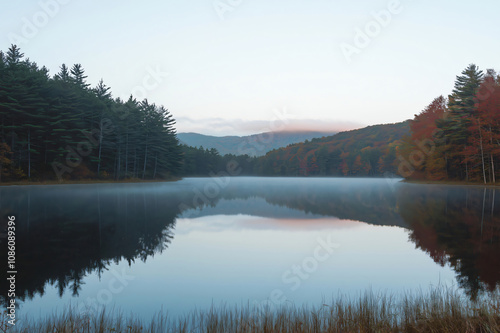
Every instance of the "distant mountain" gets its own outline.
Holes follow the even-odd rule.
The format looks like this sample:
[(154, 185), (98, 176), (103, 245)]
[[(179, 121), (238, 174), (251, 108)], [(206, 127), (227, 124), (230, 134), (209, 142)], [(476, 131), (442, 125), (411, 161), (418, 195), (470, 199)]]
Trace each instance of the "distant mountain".
[(282, 132), (268, 132), (247, 136), (227, 136), (221, 137), (198, 134), (199, 133), (178, 133), (177, 136), (181, 143), (194, 147), (213, 148), (217, 149), (221, 155), (229, 154), (240, 155), (248, 154), (250, 156), (263, 156), (268, 152), (278, 148), (285, 147), (291, 144), (302, 142), (316, 138), (320, 138), (333, 135), (336, 132), (302, 131), (293, 132), (289, 131)]
[(399, 123), (369, 126), (361, 129), (342, 132), (329, 136), (295, 144), (268, 152), (260, 161), (260, 174), (272, 176), (280, 175), (285, 176), (306, 176), (310, 175), (327, 176), (354, 176), (358, 177), (369, 176), (378, 176), (389, 173), (394, 174), (398, 173), (399, 161), (397, 155), (398, 148), (401, 144), (404, 136), (410, 134), (409, 121)]

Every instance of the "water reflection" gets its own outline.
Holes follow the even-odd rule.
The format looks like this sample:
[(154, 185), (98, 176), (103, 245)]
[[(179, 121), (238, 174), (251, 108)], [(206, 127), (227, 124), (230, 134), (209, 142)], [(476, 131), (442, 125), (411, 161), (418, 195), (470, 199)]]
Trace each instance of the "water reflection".
[[(100, 274), (112, 264), (125, 260), (130, 266), (137, 260), (146, 262), (149, 258), (166, 250), (173, 238), (177, 219), (189, 220), (196, 217), (245, 215), (269, 218), (268, 222), (250, 225), (255, 229), (278, 229), (302, 228), (320, 230), (333, 220), (345, 225), (348, 219), (377, 225), (398, 226), (410, 229), (410, 240), (442, 266), (450, 265), (456, 272), (459, 285), (473, 298), (483, 291), (495, 290), (500, 281), (500, 196), (490, 189), (426, 185), (394, 184), (378, 179), (235, 178), (223, 185), (213, 186), (214, 181), (209, 179), (187, 179), (176, 183), (148, 184), (78, 185), (0, 188), (0, 202), (1, 230), (5, 230), (8, 215), (17, 215), (17, 265), (22, 268), (17, 277), (18, 300), (30, 299), (37, 294), (43, 295), (47, 285), (55, 285), (62, 296), (67, 289), (75, 296), (81, 291), (84, 277), (93, 273)], [(7, 289), (6, 279), (0, 279), (0, 296), (4, 303)], [(6, 253), (6, 239), (0, 239), (2, 253)], [(249, 228), (244, 224), (230, 224), (232, 228)], [(203, 227), (192, 224), (186, 231)], [(221, 230), (226, 226), (218, 225)]]
[[(96, 185), (79, 186), (6, 188), (0, 189), (2, 230), (6, 229), (7, 215), (16, 215), (16, 266), (20, 268), (16, 281), (16, 294), (18, 300), (31, 299), (37, 293), (43, 295), (47, 283), (57, 286), (61, 297), (67, 288), (76, 296), (82, 288), (82, 280), (85, 275), (95, 272), (100, 275), (111, 263), (126, 260), (130, 265), (136, 260), (146, 261), (148, 257), (165, 250), (172, 239), (176, 216), (178, 212), (176, 203), (167, 196), (160, 196), (159, 191), (150, 191), (143, 187), (121, 187), (113, 189), (108, 186)], [(6, 279), (1, 279), (0, 286), (2, 301), (5, 301), (7, 288)], [(7, 253), (5, 239), (1, 239), (2, 253)]]
[(409, 225), (411, 230), (410, 239), (421, 249), (430, 255), (434, 261), (442, 266), (448, 264), (457, 272), (457, 282), (473, 300), (483, 291), (493, 291), (499, 286), (500, 277), (500, 199), (494, 188), (461, 188), (449, 186), (440, 186), (428, 185), (424, 186), (404, 185), (399, 188), (399, 210), (401, 215)]
[[(397, 194), (393, 183), (382, 179), (365, 178), (349, 179), (305, 178), (242, 178), (230, 182), (211, 196), (212, 190), (207, 187), (205, 181), (197, 180), (191, 180), (191, 184), (198, 195), (192, 204), (203, 203), (213, 208), (200, 211), (190, 211), (188, 216), (193, 217), (209, 214), (244, 214), (268, 217), (281, 217), (288, 218), (294, 215), (294, 211), (301, 217), (304, 213), (319, 216), (336, 217), (342, 219), (360, 221), (376, 225), (407, 226), (405, 222), (397, 212)], [(263, 198), (266, 204), (252, 206), (247, 203), (255, 204), (254, 198)], [(221, 199), (232, 201), (223, 207), (219, 207)], [(280, 215), (279, 207), (285, 207), (293, 210), (284, 210), (284, 216)], [(238, 204), (232, 205), (235, 199), (242, 199)]]

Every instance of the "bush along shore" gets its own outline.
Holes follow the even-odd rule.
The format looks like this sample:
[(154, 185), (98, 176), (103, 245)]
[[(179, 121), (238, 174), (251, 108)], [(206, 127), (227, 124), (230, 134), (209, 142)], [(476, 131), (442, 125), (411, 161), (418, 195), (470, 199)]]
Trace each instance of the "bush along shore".
[(437, 288), (425, 293), (410, 293), (397, 297), (387, 294), (378, 294), (368, 291), (356, 298), (340, 297), (328, 304), (324, 304), (314, 307), (297, 307), (290, 305), (275, 309), (267, 307), (243, 306), (231, 308), (224, 306), (213, 306), (209, 311), (194, 311), (180, 318), (172, 318), (163, 313), (155, 314), (151, 320), (145, 321), (133, 316), (127, 317), (120, 312), (103, 310), (94, 314), (82, 314), (71, 308), (60, 314), (55, 314), (38, 321), (18, 320), (16, 326), (9, 326), (5, 318), (0, 327), (0, 332), (51, 333), (137, 332), (208, 332), (212, 333), (265, 332), (448, 332), (500, 332), (500, 296), (498, 292), (481, 300), (471, 301), (461, 296), (458, 292), (442, 288)]

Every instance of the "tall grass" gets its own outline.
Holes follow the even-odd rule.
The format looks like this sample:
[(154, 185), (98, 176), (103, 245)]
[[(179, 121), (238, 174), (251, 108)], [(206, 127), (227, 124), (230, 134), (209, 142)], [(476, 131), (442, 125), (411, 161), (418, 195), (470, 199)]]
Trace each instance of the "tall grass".
[(355, 299), (340, 297), (330, 303), (315, 307), (305, 307), (285, 306), (275, 309), (264, 307), (242, 306), (231, 308), (225, 306), (213, 307), (207, 311), (194, 311), (180, 318), (170, 318), (167, 314), (159, 313), (147, 322), (134, 317), (125, 317), (119, 312), (104, 310), (97, 314), (90, 316), (78, 313), (73, 309), (68, 309), (62, 314), (50, 316), (40, 321), (24, 322), (19, 321), (17, 327), (1, 326), (0, 332), (18, 333), (64, 333), (68, 332), (89, 333), (125, 332), (129, 333), (186, 332), (224, 333), (263, 332), (396, 332), (500, 332), (500, 295), (497, 293), (480, 301), (473, 302), (466, 299), (457, 292), (439, 288), (425, 293), (421, 292), (408, 294), (396, 298), (386, 294), (378, 294), (368, 291)]

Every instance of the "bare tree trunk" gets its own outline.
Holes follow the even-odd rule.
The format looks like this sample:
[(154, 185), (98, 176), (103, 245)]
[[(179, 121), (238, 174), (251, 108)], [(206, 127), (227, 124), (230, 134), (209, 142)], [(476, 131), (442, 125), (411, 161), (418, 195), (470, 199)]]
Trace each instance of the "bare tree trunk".
[(466, 162), (466, 182), (470, 181), (469, 180), (468, 171), (468, 162)]
[(446, 175), (446, 179), (449, 179), (448, 169), (448, 165), (447, 154), (445, 151), (445, 165)]
[[(495, 168), (494, 161), (494, 157), (492, 153), (490, 152), (491, 165), (492, 173), (492, 181), (494, 185), (496, 182)], [(491, 124), (489, 125), (490, 141), (490, 142), (493, 147), (493, 140)]]
[(483, 193), (483, 206), (482, 210), (481, 227), (481, 236), (483, 233), (484, 216), (485, 208), (486, 191), (486, 188), (484, 188)]
[(492, 175), (492, 181), (494, 185), (496, 183), (495, 168), (494, 162), (494, 158), (493, 154), (490, 154), (491, 163)]
[(145, 153), (143, 169), (142, 179), (146, 178), (145, 177), (145, 173), (146, 169), (147, 161), (148, 145), (147, 140), (146, 138), (146, 144)]
[(127, 132), (126, 139), (126, 144), (125, 161), (125, 178), (127, 177), (128, 173), (128, 134)]
[(137, 178), (138, 177), (137, 166), (137, 148), (134, 148), (134, 165), (133, 174), (134, 178)]
[[(14, 153), (15, 151), (15, 138), (16, 136), (14, 131), (12, 129), (11, 140), (11, 150), (13, 154), (12, 160), (13, 159), (14, 161), (15, 157)], [(14, 128), (14, 123), (12, 120), (12, 128)]]
[(100, 174), (101, 156), (102, 148), (102, 142), (103, 138), (102, 129), (103, 126), (102, 122), (102, 118), (100, 122), (99, 135), (99, 143), (98, 158), (98, 162), (97, 175), (99, 178)]
[(117, 169), (117, 154), (115, 154), (115, 157), (113, 165), (113, 172), (114, 178), (116, 181)]
[(485, 166), (484, 153), (483, 146), (482, 133), (481, 128), (480, 121), (478, 118), (478, 125), (480, 140), (480, 146), (482, 163), (482, 167), (484, 184), (486, 184), (487, 183), (486, 178)]
[(155, 160), (155, 165), (154, 170), (153, 179), (155, 179), (157, 170), (157, 155), (156, 153)]
[(118, 161), (116, 179), (119, 180), (120, 178), (121, 161), (121, 146), (119, 146), (118, 151)]
[(31, 154), (30, 149), (31, 151), (30, 142), (30, 130), (28, 130), (28, 179), (31, 179)]
[(47, 140), (45, 143), (44, 159), (44, 164), (47, 164), (47, 159), (48, 147)]
[(491, 212), (491, 216), (493, 216), (495, 204), (495, 197), (496, 189), (494, 188), (492, 189), (493, 193), (492, 205)]

